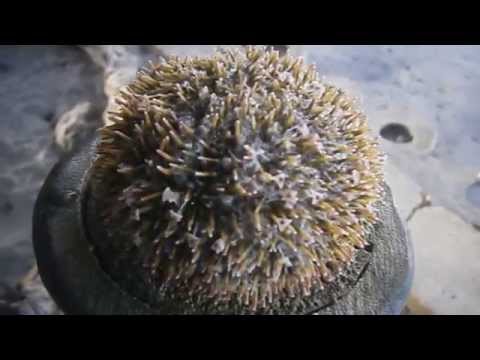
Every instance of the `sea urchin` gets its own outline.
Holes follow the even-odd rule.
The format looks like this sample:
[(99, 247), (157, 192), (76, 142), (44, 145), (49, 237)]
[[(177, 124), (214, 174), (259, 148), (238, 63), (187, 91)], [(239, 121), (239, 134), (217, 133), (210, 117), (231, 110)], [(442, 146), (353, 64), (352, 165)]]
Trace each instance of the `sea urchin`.
[(368, 130), (366, 118), (344, 92), (320, 80), (314, 66), (306, 66), (301, 59), (256, 47), (250, 47), (243, 51), (221, 51), (209, 58), (172, 58), (149, 64), (117, 98), (118, 109), (110, 114), (111, 124), (102, 128), (93, 169), (94, 179), (92, 186), (97, 211), (105, 236), (95, 237), (94, 251), (106, 272), (133, 295), (151, 304), (167, 301), (178, 304), (183, 312), (217, 312), (272, 313), (271, 309), (288, 308), (293, 299), (302, 298), (306, 301), (334, 281), (355, 259), (357, 253), (367, 245), (367, 235), (377, 220), (376, 205), (382, 198), (382, 156)]

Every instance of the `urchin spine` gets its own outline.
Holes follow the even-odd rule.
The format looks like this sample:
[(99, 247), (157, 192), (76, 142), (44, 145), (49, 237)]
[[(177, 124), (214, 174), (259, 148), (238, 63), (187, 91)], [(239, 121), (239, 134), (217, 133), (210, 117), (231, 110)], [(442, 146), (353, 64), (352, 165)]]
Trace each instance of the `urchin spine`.
[(320, 81), (314, 67), (304, 65), (301, 60), (256, 48), (249, 48), (244, 52), (227, 51), (210, 58), (175, 58), (155, 64), (150, 63), (116, 99), (120, 109), (110, 114), (112, 125), (101, 128), (101, 141), (96, 162), (96, 177), (102, 194), (104, 224), (121, 243), (112, 246), (121, 248), (123, 256), (138, 256), (149, 270), (149, 282), (167, 297), (185, 294), (199, 304), (213, 302), (217, 304), (239, 303), (253, 311), (266, 308), (276, 302), (287, 302), (299, 295), (304, 296), (332, 281), (355, 258), (356, 250), (366, 246), (365, 236), (376, 220), (375, 205), (381, 198), (382, 158), (375, 141), (370, 138), (365, 117), (342, 91)]

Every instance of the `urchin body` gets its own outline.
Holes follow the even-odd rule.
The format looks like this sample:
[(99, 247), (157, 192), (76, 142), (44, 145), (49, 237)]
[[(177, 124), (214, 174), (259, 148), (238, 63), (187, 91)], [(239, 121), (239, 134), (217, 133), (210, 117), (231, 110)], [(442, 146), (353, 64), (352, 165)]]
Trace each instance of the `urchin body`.
[(300, 60), (250, 47), (246, 52), (226, 52), (207, 59), (174, 59), (154, 64), (139, 72), (138, 77), (118, 98), (119, 109), (109, 117), (113, 124), (102, 129), (92, 173), (90, 222), (97, 232), (92, 239), (95, 254), (106, 273), (133, 295), (155, 307), (169, 302), (178, 304), (179, 312), (273, 313), (295, 308), (312, 309), (319, 305), (317, 300), (343, 277), (365, 262), (369, 235), (378, 220), (378, 211), (383, 197), (382, 176), (382, 157), (368, 131), (365, 117), (342, 91), (319, 80), (314, 68), (305, 66)]

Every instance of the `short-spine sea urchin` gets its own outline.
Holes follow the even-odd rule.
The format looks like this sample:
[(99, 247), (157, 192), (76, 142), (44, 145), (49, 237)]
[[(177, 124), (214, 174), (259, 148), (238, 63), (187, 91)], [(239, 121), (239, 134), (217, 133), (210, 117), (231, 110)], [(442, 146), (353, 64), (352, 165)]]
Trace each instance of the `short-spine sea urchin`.
[(210, 58), (173, 58), (149, 64), (117, 98), (118, 110), (110, 114), (111, 125), (102, 128), (94, 168), (94, 192), (102, 224), (108, 235), (95, 242), (95, 251), (103, 267), (132, 294), (152, 304), (168, 301), (177, 304), (181, 312), (272, 313), (276, 309), (288, 309), (291, 302), (304, 298), (307, 303), (312, 294), (320, 292), (354, 261), (357, 253), (367, 245), (366, 237), (376, 220), (376, 203), (382, 199), (382, 157), (374, 139), (370, 137), (365, 117), (342, 91), (320, 81), (314, 67), (305, 65), (301, 60), (251, 46), (244, 51), (221, 51)]

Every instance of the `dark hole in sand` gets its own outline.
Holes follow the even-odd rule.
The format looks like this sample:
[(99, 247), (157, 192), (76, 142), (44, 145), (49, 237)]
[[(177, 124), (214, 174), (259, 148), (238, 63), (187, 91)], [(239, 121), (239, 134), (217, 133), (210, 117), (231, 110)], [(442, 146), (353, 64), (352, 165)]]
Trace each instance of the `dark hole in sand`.
[(7, 73), (10, 69), (11, 68), (7, 65), (3, 63), (0, 63), (0, 74), (5, 73)]
[(404, 125), (396, 123), (391, 123), (383, 127), (380, 131), (380, 135), (385, 139), (395, 143), (409, 143), (414, 139), (409, 129)]
[(13, 211), (14, 207), (12, 203), (8, 200), (7, 201), (1, 202), (0, 205), (0, 213), (3, 214), (8, 215)]
[(367, 244), (364, 248), (364, 250), (368, 252), (372, 252), (374, 248), (374, 245), (372, 244)]
[(480, 208), (480, 181), (479, 181), (467, 187), (466, 196), (467, 200), (476, 207)]
[(50, 112), (46, 113), (43, 117), (43, 118), (47, 123), (51, 123), (54, 118), (55, 115), (54, 112)]

